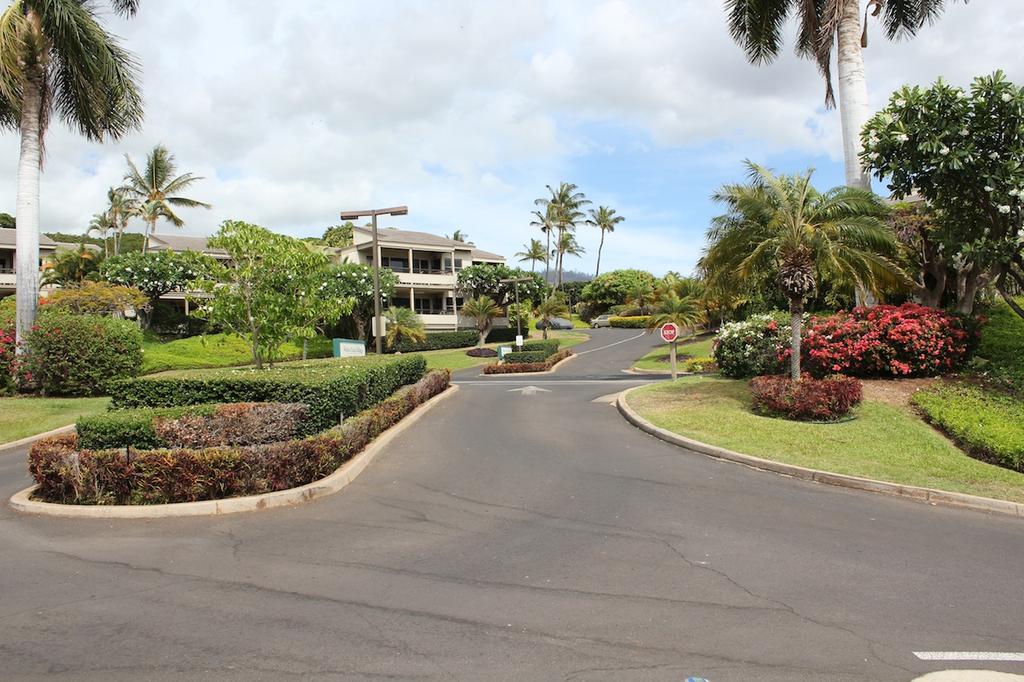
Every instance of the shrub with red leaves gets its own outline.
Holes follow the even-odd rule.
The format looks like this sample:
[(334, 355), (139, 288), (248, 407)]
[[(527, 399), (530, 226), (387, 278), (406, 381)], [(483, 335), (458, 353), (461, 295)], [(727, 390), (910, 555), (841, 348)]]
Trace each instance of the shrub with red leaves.
[(807, 375), (796, 381), (784, 376), (770, 375), (753, 378), (750, 383), (754, 410), (758, 413), (802, 421), (835, 421), (846, 415), (862, 398), (862, 388), (859, 380), (838, 375), (817, 379)]
[[(977, 331), (964, 319), (937, 309), (909, 303), (899, 306), (882, 305), (869, 308), (857, 308), (852, 311), (823, 318), (811, 318), (802, 341), (803, 369), (817, 377), (838, 373), (854, 376), (933, 376), (956, 370), (965, 362), (976, 340)], [(782, 352), (782, 359), (788, 359), (787, 350)]]
[(501, 364), (491, 364), (484, 366), (483, 374), (500, 374), (544, 372), (552, 369), (554, 365), (569, 357), (574, 353), (570, 350), (566, 349), (557, 352), (549, 356), (545, 362), (528, 362)]
[(15, 335), (13, 329), (6, 329), (0, 328), (0, 396), (14, 388), (14, 382), (13, 377), (15, 373), (15, 355), (16, 346)]

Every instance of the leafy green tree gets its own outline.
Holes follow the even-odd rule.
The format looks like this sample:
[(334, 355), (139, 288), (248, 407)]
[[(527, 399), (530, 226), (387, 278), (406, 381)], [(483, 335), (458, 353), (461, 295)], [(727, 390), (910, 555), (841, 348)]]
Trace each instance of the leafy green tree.
[(878, 295), (886, 285), (907, 281), (906, 276), (894, 261), (898, 248), (894, 236), (882, 220), (888, 211), (878, 197), (868, 191), (850, 187), (838, 187), (821, 194), (811, 184), (812, 172), (793, 176), (778, 176), (755, 164), (749, 163), (750, 183), (725, 185), (712, 197), (727, 208), (727, 213), (715, 218), (707, 234), (708, 245), (699, 263), (710, 285), (729, 279), (744, 281), (772, 274), (788, 301), (791, 318), (791, 376), (795, 380), (800, 378), (800, 336), (805, 302), (822, 280), (841, 281), (852, 287), (859, 282)]
[(550, 219), (557, 230), (554, 253), (556, 259), (557, 285), (560, 289), (562, 285), (563, 263), (563, 258), (566, 252), (565, 247), (572, 246), (573, 241), (568, 241), (563, 237), (566, 233), (574, 231), (577, 224), (582, 221), (585, 215), (582, 211), (583, 207), (591, 203), (579, 189), (575, 184), (562, 182), (557, 188), (546, 186), (550, 196), (537, 199), (534, 205), (541, 206), (544, 210), (543, 214), (546, 219)]
[(173, 291), (188, 291), (197, 280), (209, 278), (218, 267), (214, 259), (206, 255), (191, 251), (179, 252), (161, 250), (147, 253), (136, 251), (112, 257), (106, 260), (103, 267), (104, 278), (114, 284), (136, 288), (148, 297), (150, 305), (140, 318), (143, 328), (148, 328), (150, 320), (149, 313), (159, 298)]
[[(870, 188), (870, 175), (863, 169), (858, 157), (861, 149), (860, 132), (870, 115), (862, 49), (867, 46), (867, 27), (861, 25), (861, 0), (726, 0), (729, 30), (734, 40), (742, 46), (750, 62), (757, 64), (769, 63), (778, 57), (783, 42), (781, 34), (791, 15), (795, 15), (797, 24), (796, 53), (815, 62), (824, 78), (826, 86), (825, 104), (829, 108), (834, 106), (831, 67), (833, 46), (837, 46), (840, 106), (847, 185), (866, 189)], [(947, 0), (868, 0), (867, 9), (871, 16), (879, 17), (888, 39), (912, 37), (925, 25), (936, 20), (943, 10)]]
[(352, 245), (354, 224), (350, 221), (343, 224), (330, 227), (328, 227), (319, 242), (326, 246), (338, 248), (343, 248)]
[[(39, 288), (39, 192), (45, 133), (53, 115), (90, 140), (118, 139), (141, 123), (143, 112), (136, 61), (100, 23), (98, 3), (79, 0), (13, 0), (0, 15), (0, 126), (18, 131), (21, 137), (16, 212), (19, 225), (16, 238), (17, 268), (17, 337), (20, 341), (35, 322)], [(125, 17), (135, 15), (139, 0), (109, 0), (114, 12)]]
[(637, 308), (640, 315), (646, 315), (648, 309), (657, 299), (656, 288), (650, 283), (642, 280), (637, 282), (628, 289), (625, 300), (625, 304)]
[(385, 341), (388, 348), (394, 348), (402, 343), (411, 342), (424, 342), (426, 338), (423, 322), (417, 314), (410, 308), (391, 306), (384, 313), (387, 323)]
[(128, 165), (123, 193), (134, 202), (136, 216), (141, 218), (146, 225), (145, 232), (144, 253), (148, 248), (148, 237), (155, 232), (157, 220), (163, 219), (177, 227), (183, 226), (184, 222), (174, 211), (179, 208), (212, 208), (209, 204), (193, 199), (177, 195), (202, 178), (191, 173), (176, 175), (177, 167), (173, 156), (163, 145), (158, 145), (147, 155), (144, 172), (140, 172), (129, 156), (125, 156)]
[(1024, 311), (1012, 296), (1013, 288), (1024, 288), (1024, 92), (999, 72), (975, 79), (969, 93), (939, 80), (931, 88), (905, 87), (893, 94), (887, 107), (870, 120), (863, 133), (863, 161), (879, 179), (888, 178), (888, 187), (898, 199), (917, 193), (934, 209), (936, 221), (926, 238), (934, 248), (933, 258), (955, 269), (957, 310), (966, 314), (972, 313), (977, 295), (987, 285), (992, 284), (1016, 313), (1024, 318)]
[(147, 296), (135, 288), (116, 285), (100, 281), (83, 281), (78, 286), (58, 289), (50, 293), (47, 299), (47, 309), (61, 309), (74, 314), (104, 315), (122, 317), (126, 311), (134, 310), (137, 314), (150, 304)]
[(492, 298), (498, 306), (503, 308), (515, 300), (515, 283), (501, 281), (501, 280), (522, 279), (526, 280), (518, 284), (520, 300), (540, 300), (545, 294), (547, 288), (539, 274), (501, 264), (485, 263), (462, 268), (458, 273), (456, 289), (466, 298), (484, 296)]
[(469, 236), (460, 229), (456, 229), (448, 238), (454, 241), (465, 243), (468, 241)]
[(501, 307), (497, 305), (493, 299), (485, 295), (481, 295), (465, 301), (462, 310), (463, 315), (473, 318), (475, 322), (475, 327), (478, 333), (478, 342), (477, 347), (482, 347), (491, 328), (494, 319), (501, 314)]
[(77, 250), (59, 249), (44, 262), (42, 284), (46, 285), (69, 286), (75, 286), (87, 280), (93, 280), (98, 278), (102, 260), (102, 256), (81, 244)]
[[(358, 338), (365, 339), (374, 313), (373, 288), (373, 271), (370, 265), (352, 263), (346, 263), (332, 266), (327, 294), (340, 298), (349, 298), (354, 302), (351, 314), (354, 321)], [(398, 277), (391, 269), (383, 268), (380, 271), (380, 289), (382, 306), (393, 295), (398, 283)]]
[(704, 322), (705, 316), (698, 300), (690, 296), (681, 297), (675, 291), (671, 291), (659, 299), (655, 312), (650, 315), (647, 326), (649, 331), (659, 328), (669, 322), (676, 324), (681, 329), (691, 329)]
[(543, 243), (536, 239), (531, 239), (528, 245), (524, 245), (524, 250), (515, 254), (515, 257), (521, 262), (531, 261), (531, 272), (535, 272), (537, 262), (543, 262), (547, 261), (548, 257)]
[(257, 369), (280, 356), (280, 347), (289, 337), (306, 336), (318, 315), (310, 314), (310, 308), (317, 305), (318, 295), (325, 283), (330, 263), (326, 256), (300, 241), (242, 221), (225, 221), (209, 241), (210, 247), (224, 249), (230, 256), (230, 264), (216, 263), (212, 277), (197, 284), (209, 297), (196, 300), (199, 308), (196, 314), (246, 339), (251, 346), (254, 363)]
[(555, 293), (540, 302), (534, 312), (541, 322), (542, 334), (545, 341), (548, 337), (548, 330), (551, 324), (553, 318), (569, 316), (569, 310), (564, 298), (560, 293)]
[(618, 215), (614, 209), (604, 206), (600, 206), (596, 209), (589, 209), (589, 217), (586, 222), (589, 225), (598, 228), (601, 232), (595, 272), (595, 278), (600, 275), (600, 264), (602, 251), (606, 233), (614, 232), (616, 226), (625, 220), (624, 216)]
[(8, 213), (0, 212), (0, 229), (16, 229), (16, 219)]
[(645, 283), (653, 288), (656, 281), (655, 277), (649, 272), (635, 269), (623, 269), (609, 272), (599, 276), (585, 285), (581, 293), (581, 300), (594, 308), (597, 313), (602, 312), (613, 306), (625, 304), (630, 291), (635, 289), (639, 283)]

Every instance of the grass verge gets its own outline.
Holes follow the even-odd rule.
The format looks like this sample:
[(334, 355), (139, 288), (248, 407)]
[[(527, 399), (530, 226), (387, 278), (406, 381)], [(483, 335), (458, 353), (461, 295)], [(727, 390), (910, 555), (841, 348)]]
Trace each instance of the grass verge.
[[(237, 336), (222, 334), (211, 334), (167, 341), (162, 341), (148, 334), (143, 344), (143, 362), (141, 372), (145, 374), (170, 370), (215, 368), (247, 365), (252, 363), (252, 351), (247, 341)], [(330, 340), (323, 337), (309, 340), (308, 358), (329, 357), (332, 351)], [(293, 360), (301, 358), (303, 345), (289, 342), (282, 347), (282, 360)]]
[(767, 459), (831, 472), (1020, 502), (1024, 502), (1024, 475), (973, 459), (958, 449), (913, 413), (911, 409), (869, 401), (857, 408), (855, 420), (834, 424), (809, 424), (758, 416), (751, 411), (749, 391), (746, 382), (721, 378), (696, 376), (645, 387), (630, 394), (628, 404), (647, 420), (662, 428), (710, 444)]
[[(691, 358), (711, 357), (714, 334), (698, 337), (693, 340), (680, 343), (677, 348), (678, 359)], [(667, 344), (663, 344), (649, 352), (641, 358), (633, 363), (634, 367), (646, 370), (670, 370), (670, 352)]]
[[(1024, 392), (1024, 320), (1014, 313), (1004, 301), (998, 301), (988, 312), (989, 321), (982, 329), (977, 356), (986, 361), (981, 368), (982, 373), (1002, 380), (1018, 391)], [(1017, 301), (1024, 306), (1024, 296)]]
[(109, 401), (107, 397), (93, 398), (58, 398), (13, 397), (0, 399), (0, 444), (7, 443), (31, 436), (74, 423), (79, 416), (92, 416), (105, 412)]

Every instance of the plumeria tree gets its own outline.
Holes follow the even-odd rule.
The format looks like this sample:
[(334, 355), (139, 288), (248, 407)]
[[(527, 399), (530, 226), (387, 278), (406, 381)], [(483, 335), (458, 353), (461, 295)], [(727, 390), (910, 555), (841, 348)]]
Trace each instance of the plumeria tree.
[(977, 295), (986, 285), (993, 284), (1014, 311), (1023, 318), (1024, 312), (1008, 292), (1014, 288), (1024, 288), (1024, 92), (999, 72), (974, 80), (969, 92), (939, 80), (931, 88), (905, 87), (893, 94), (886, 108), (871, 119), (863, 131), (863, 163), (880, 179), (885, 179), (897, 199), (919, 194), (934, 210), (934, 225), (927, 232), (935, 258), (941, 258), (955, 273), (956, 310), (971, 314)]
[(324, 285), (329, 266), (327, 257), (300, 241), (242, 221), (226, 221), (209, 241), (210, 247), (224, 249), (230, 256), (230, 264), (217, 263), (211, 277), (199, 282), (199, 287), (210, 297), (199, 300), (198, 315), (246, 339), (251, 346), (255, 367), (259, 369), (280, 355), (279, 348), (289, 337), (306, 336), (303, 332), (311, 328), (320, 315), (310, 314), (310, 308), (319, 306), (319, 293)]
[(525, 280), (518, 283), (520, 301), (527, 299), (538, 300), (543, 299), (547, 288), (540, 274), (509, 267), (503, 264), (486, 263), (462, 268), (457, 276), (457, 289), (466, 298), (484, 296), (492, 298), (499, 307), (505, 307), (515, 300), (515, 283), (501, 280)]
[(146, 309), (140, 311), (140, 321), (144, 328), (148, 327), (150, 310), (159, 298), (173, 291), (187, 291), (192, 283), (200, 279), (207, 278), (216, 266), (214, 259), (201, 253), (189, 251), (181, 252), (163, 250), (146, 253), (131, 252), (109, 258), (104, 262), (103, 273), (106, 280), (113, 284), (132, 287), (142, 292), (150, 300)]
[[(327, 289), (335, 296), (351, 298), (353, 302), (353, 308), (351, 312), (359, 338), (366, 338), (365, 332), (374, 313), (373, 290), (373, 268), (365, 264), (345, 263), (331, 267), (331, 283)], [(387, 301), (393, 294), (398, 283), (398, 277), (391, 269), (383, 268), (380, 271), (380, 290), (382, 305), (386, 307)]]

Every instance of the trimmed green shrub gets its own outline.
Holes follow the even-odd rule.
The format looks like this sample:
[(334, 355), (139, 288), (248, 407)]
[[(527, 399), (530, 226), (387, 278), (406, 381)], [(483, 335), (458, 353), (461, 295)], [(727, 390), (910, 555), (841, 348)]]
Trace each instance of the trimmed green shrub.
[(610, 327), (625, 328), (644, 329), (648, 326), (649, 316), (613, 316), (609, 318), (609, 323)]
[(136, 451), (78, 449), (77, 438), (72, 434), (41, 439), (32, 446), (29, 456), (30, 471), (38, 486), (34, 496), (47, 502), (73, 504), (162, 504), (227, 498), (283, 490), (311, 483), (328, 475), (418, 406), (451, 385), (448, 370), (434, 370), (413, 385), (402, 388), (370, 409), (319, 435), (304, 439), (252, 446)]
[(27, 353), (19, 367), (22, 387), (38, 390), (47, 395), (85, 396), (102, 394), (107, 381), (136, 376), (142, 363), (142, 333), (133, 322), (104, 316), (78, 315), (56, 311), (48, 311), (39, 316), (36, 324), (24, 339)]
[(522, 351), (543, 351), (548, 352), (549, 355), (555, 353), (559, 348), (560, 344), (560, 340), (556, 339), (544, 340), (526, 341), (523, 346)]
[(713, 357), (695, 357), (683, 361), (682, 366), (684, 372), (699, 373), (704, 373), (713, 372), (718, 368)]
[(566, 349), (557, 352), (541, 362), (490, 364), (484, 367), (484, 374), (494, 374), (527, 373), (548, 371), (557, 363), (573, 355), (572, 350)]
[(538, 350), (536, 351), (524, 351), (507, 353), (504, 357), (505, 362), (511, 364), (534, 363), (543, 363), (552, 353), (545, 350)]
[[(517, 331), (515, 326), (502, 328), (492, 328), (488, 334), (485, 342), (492, 343), (510, 343), (514, 342), (517, 335)], [(529, 338), (529, 329), (525, 327), (522, 329), (524, 339)]]
[(76, 423), (76, 429), (79, 446), (84, 449), (97, 449), (132, 447), (144, 449), (168, 446), (156, 435), (155, 422), (158, 417), (173, 419), (189, 414), (209, 416), (214, 412), (215, 405), (196, 405), (164, 408), (149, 408), (112, 411), (101, 415), (79, 417)]
[(462, 331), (432, 332), (426, 334), (426, 339), (422, 342), (403, 340), (396, 344), (389, 352), (400, 352), (404, 353), (411, 352), (460, 348), (475, 346), (478, 340), (478, 333), (473, 330), (460, 330)]
[(986, 390), (978, 386), (967, 384), (946, 384), (939, 387), (918, 392), (912, 399), (928, 421), (952, 438), (966, 451), (977, 458), (1006, 468), (1024, 472), (1024, 401), (1012, 395)]
[(415, 382), (421, 378), (426, 370), (426, 360), (419, 354), (396, 356), (336, 359), (283, 365), (261, 370), (247, 368), (182, 371), (170, 376), (148, 377), (115, 382), (111, 385), (112, 407), (116, 409), (143, 407), (159, 407), (213, 403), (261, 402), (302, 403), (310, 407), (309, 432), (321, 431), (338, 423), (341, 415), (351, 416), (385, 399), (401, 386)]

